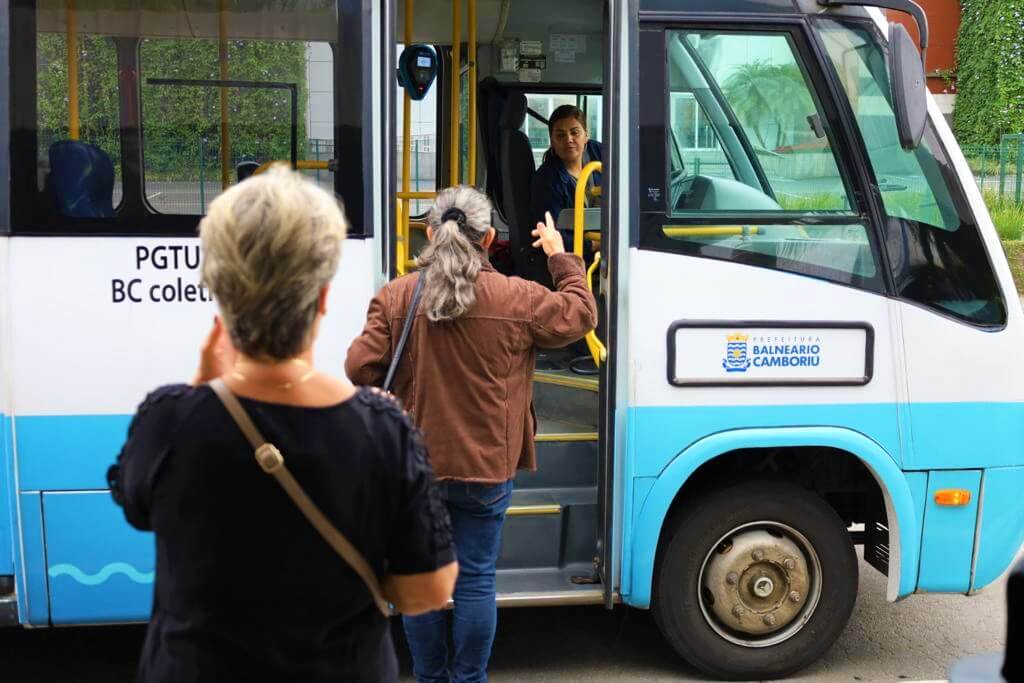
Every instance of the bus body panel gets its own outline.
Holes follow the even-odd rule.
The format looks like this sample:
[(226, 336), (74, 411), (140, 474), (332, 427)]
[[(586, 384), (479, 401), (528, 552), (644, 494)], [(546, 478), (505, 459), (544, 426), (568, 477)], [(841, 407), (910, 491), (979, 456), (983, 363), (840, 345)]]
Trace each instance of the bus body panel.
[[(0, 245), (10, 250), (9, 294), (12, 308), (0, 332), (10, 336), (10, 352), (6, 354), (12, 409), (4, 406), (0, 438), (8, 438), (8, 448), (0, 447), (17, 478), (1, 491), (19, 492), (20, 535), (0, 511), (0, 543), (8, 532), (25, 559), (17, 564), (20, 620), (32, 625), (134, 621), (148, 618), (155, 560), (152, 535), (131, 529), (106, 489), (106, 469), (118, 457), (132, 414), (147, 392), (164, 383), (187, 382), (195, 371), (200, 343), (212, 323), (215, 305), (198, 294), (199, 271), (184, 260), (187, 248), (198, 249), (198, 239), (17, 237), (0, 239)], [(376, 279), (376, 241), (353, 239), (346, 242), (317, 345), (318, 365), (341, 377), (348, 344), (361, 331)], [(119, 301), (114, 280), (125, 284)]]
[(16, 568), (19, 617), (22, 624), (36, 626), (49, 626), (49, 599), (47, 586), (45, 537), (43, 525), (42, 496), (40, 492), (23, 492), (18, 494), (18, 515), (20, 522), (20, 530), (18, 564)]
[(107, 490), (91, 492), (48, 492), (42, 494), (46, 548), (46, 573), (49, 591), (50, 619), (54, 625), (141, 621), (149, 618), (155, 574), (154, 539), (152, 534), (140, 532), (125, 523), (123, 512), (113, 501)]
[(913, 592), (916, 582), (920, 536), (920, 523), (915, 508), (915, 500), (907, 480), (890, 455), (868, 436), (849, 429), (837, 427), (784, 427), (771, 429), (737, 429), (708, 436), (681, 452), (659, 476), (643, 502), (634, 501), (640, 510), (632, 532), (625, 561), (630, 563), (630, 586), (623, 590), (624, 602), (637, 607), (649, 607), (652, 589), (655, 553), (666, 515), (680, 488), (701, 465), (727, 452), (745, 448), (829, 447), (849, 452), (865, 463), (881, 486), (888, 518), (897, 520), (889, 528), (895, 538), (889, 542), (891, 548), (888, 599), (894, 600)]
[(8, 355), (9, 308), (8, 267), (8, 248), (9, 242), (7, 236), (0, 236), (0, 576), (14, 575), (15, 531), (16, 526), (15, 503), (13, 496), (14, 480), (13, 439), (11, 413), (8, 397), (10, 382), (10, 363)]
[[(630, 374), (628, 470), (633, 481), (624, 488), (631, 517), (624, 545), (622, 593), (627, 604), (649, 606), (655, 557), (665, 516), (682, 485), (701, 464), (732, 449), (787, 445), (829, 446), (851, 452), (866, 463), (881, 485), (892, 535), (888, 598), (893, 601), (916, 590), (968, 591), (977, 566), (984, 568), (975, 581), (980, 587), (1003, 572), (1022, 543), (1020, 524), (977, 526), (978, 507), (936, 511), (930, 495), (946, 477), (959, 482), (976, 496), (983, 495), (980, 471), (953, 473), (903, 473), (900, 469), (953, 469), (1012, 466), (1020, 462), (1020, 447), (1024, 438), (1024, 387), (994, 378), (1020, 376), (1024, 363), (1012, 350), (1020, 341), (1021, 311), (995, 231), (973, 184), (965, 183), (1009, 310), (1005, 327), (995, 331), (973, 327), (917, 305), (902, 303), (879, 295), (787, 273), (686, 256), (631, 250)], [(677, 387), (665, 378), (669, 352), (663, 334), (677, 320), (734, 321), (737, 327), (750, 320), (789, 322), (837, 321), (869, 323), (875, 332), (873, 375), (862, 387)], [(1004, 496), (1012, 475), (1002, 475), (991, 491), (992, 505), (1014, 507)], [(919, 584), (918, 575), (922, 544), (930, 553)], [(956, 538), (956, 562), (939, 561)], [(952, 145), (957, 164), (962, 165), (962, 154)], [(722, 351), (725, 355), (727, 329), (722, 330)], [(710, 447), (720, 439), (728, 446)]]
[[(929, 473), (928, 495), (923, 528), (918, 587), (918, 591), (951, 592), (966, 593), (970, 586), (971, 567), (975, 543), (975, 535), (981, 480), (981, 470), (946, 470)], [(970, 500), (967, 506), (951, 507), (938, 505), (934, 499), (937, 490), (950, 488), (963, 489), (970, 493)]]
[[(106, 488), (105, 471), (120, 449), (130, 417), (147, 392), (162, 384), (188, 381), (195, 371), (200, 343), (216, 312), (213, 302), (198, 298), (198, 271), (184, 266), (157, 268), (148, 261), (135, 265), (147, 253), (162, 265), (170, 247), (198, 248), (198, 240), (164, 240), (152, 238), (11, 238), (13, 355), (17, 360), (12, 372), (12, 392), (17, 407), (13, 419), (21, 490), (82, 490)], [(332, 312), (325, 319), (316, 348), (322, 367), (335, 374), (341, 374), (348, 345), (361, 329), (373, 286), (373, 240), (349, 240), (343, 247), (342, 263), (331, 289)], [(115, 300), (122, 295), (142, 300)], [(193, 301), (175, 299), (193, 296)]]
[(972, 571), (971, 591), (979, 590), (995, 581), (1009, 569), (1019, 549), (1024, 543), (1024, 500), (1024, 467), (992, 468), (983, 472), (979, 517), (975, 555)]

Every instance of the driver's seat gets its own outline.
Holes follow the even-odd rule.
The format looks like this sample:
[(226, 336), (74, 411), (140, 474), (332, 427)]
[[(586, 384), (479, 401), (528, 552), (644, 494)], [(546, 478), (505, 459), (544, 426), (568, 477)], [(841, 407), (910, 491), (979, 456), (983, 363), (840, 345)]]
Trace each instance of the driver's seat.
[(527, 114), (527, 99), (523, 93), (508, 93), (500, 121), (500, 150), (499, 159), (502, 189), (502, 208), (509, 227), (509, 238), (516, 274), (523, 278), (543, 282), (550, 281), (543, 252), (533, 247), (531, 235), (535, 221), (530, 214), (531, 200), (530, 190), (535, 168), (533, 153), (529, 140), (522, 130)]

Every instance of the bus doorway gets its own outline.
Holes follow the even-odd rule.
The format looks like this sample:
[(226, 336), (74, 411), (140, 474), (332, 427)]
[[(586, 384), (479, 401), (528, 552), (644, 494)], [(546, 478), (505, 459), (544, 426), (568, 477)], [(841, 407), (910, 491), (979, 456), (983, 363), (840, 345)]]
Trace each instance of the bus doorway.
[(615, 599), (606, 529), (611, 529), (610, 452), (607, 448), (608, 357), (600, 338), (607, 325), (607, 258), (601, 255), (607, 213), (615, 197), (603, 192), (613, 160), (605, 84), (610, 42), (606, 3), (577, 0), (553, 8), (536, 3), (460, 0), (440, 4), (410, 1), (397, 3), (391, 34), (393, 49), (384, 51), (398, 62), (404, 49), (431, 47), (439, 65), (436, 81), (423, 99), (415, 99), (394, 81), (383, 110), (391, 113), (386, 130), (390, 170), (385, 180), (393, 218), (384, 257), (394, 278), (416, 269), (415, 256), (426, 244), (426, 213), (437, 190), (462, 183), (484, 190), (494, 203), (493, 224), (499, 235), (488, 256), (497, 271), (542, 282), (547, 276), (545, 259), (529, 234), (543, 214), (535, 195), (535, 175), (550, 154), (549, 117), (564, 104), (576, 108), (590, 138), (604, 154), (586, 166), (575, 182), (586, 191), (583, 199), (560, 206), (556, 220), (565, 237), (566, 249), (583, 255), (599, 310), (599, 329), (585, 344), (541, 351), (534, 375), (533, 405), (537, 418), (537, 471), (518, 473), (498, 563), (498, 605), (612, 604)]

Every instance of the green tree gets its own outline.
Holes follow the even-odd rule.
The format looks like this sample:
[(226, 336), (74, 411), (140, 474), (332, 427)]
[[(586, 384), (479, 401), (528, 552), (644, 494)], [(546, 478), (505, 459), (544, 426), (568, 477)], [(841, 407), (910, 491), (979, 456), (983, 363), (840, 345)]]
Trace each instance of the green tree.
[(961, 144), (996, 144), (1003, 133), (1024, 133), (1024, 0), (961, 0), (962, 15), (957, 44), (957, 99), (953, 117), (954, 130)]
[[(203, 137), (207, 140), (205, 152), (208, 177), (214, 177), (219, 166), (220, 102), (219, 88), (154, 85), (146, 81), (151, 78), (214, 79), (220, 78), (217, 41), (185, 39), (146, 39), (140, 45), (140, 74), (144, 153), (147, 176), (196, 180)], [(80, 138), (105, 150), (119, 166), (120, 148), (119, 134), (120, 124), (117, 58), (114, 40), (106, 37), (79, 36), (79, 58)], [(227, 91), (232, 164), (243, 158), (264, 160), (289, 158), (291, 124), (289, 91), (232, 88)], [(229, 40), (228, 79), (296, 83), (299, 87), (297, 124), (300, 159), (306, 154), (306, 43), (299, 41), (257, 41)], [(37, 112), (41, 155), (53, 141), (69, 137), (67, 53), (63, 34), (40, 34), (37, 49), (38, 79)]]
[[(724, 85), (723, 92), (729, 104), (747, 132), (753, 134), (763, 149), (774, 149), (786, 144), (794, 144), (796, 140), (789, 139), (795, 131), (806, 129), (806, 124), (799, 123), (816, 110), (798, 66), (792, 63), (776, 65), (760, 60), (739, 67), (728, 79)], [(773, 131), (775, 137), (766, 140)]]

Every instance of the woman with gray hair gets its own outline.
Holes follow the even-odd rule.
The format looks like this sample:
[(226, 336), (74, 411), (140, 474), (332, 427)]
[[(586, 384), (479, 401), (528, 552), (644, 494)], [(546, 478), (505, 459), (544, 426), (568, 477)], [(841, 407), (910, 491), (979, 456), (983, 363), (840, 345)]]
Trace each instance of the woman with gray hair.
[(596, 325), (596, 304), (586, 284), (582, 260), (567, 253), (550, 215), (536, 226), (534, 246), (543, 248), (556, 289), (498, 273), (487, 260), (486, 252), (496, 233), (490, 225), (492, 205), (485, 195), (473, 188), (462, 186), (441, 190), (428, 216), (428, 245), (418, 258), (419, 271), (388, 283), (371, 301), (366, 327), (347, 352), (346, 372), (357, 384), (380, 385), (384, 379), (420, 278), (424, 280), (404, 358), (394, 378), (394, 391), (409, 408), (424, 437), (452, 522), (460, 571), (454, 593), (454, 652), (449, 663), (446, 613), (436, 612), (403, 618), (418, 681), (484, 681), (496, 626), (495, 569), (504, 518), (517, 469), (536, 469), (534, 445), (535, 421), (532, 408), (532, 379), (537, 347), (562, 347), (581, 338)]
[(277, 168), (236, 185), (216, 199), (199, 227), (203, 250), (202, 279), (217, 301), (220, 314), (201, 352), (200, 367), (192, 384), (163, 386), (147, 396), (132, 421), (123, 450), (107, 475), (112, 493), (133, 527), (155, 531), (157, 557), (153, 609), (138, 673), (139, 681), (164, 682), (244, 680), (307, 681), (395, 681), (397, 668), (388, 622), (360, 574), (336, 553), (273, 478), (254, 459), (252, 446), (218, 397), (224, 389), (236, 396), (258, 431), (280, 450), (288, 470), (330, 524), (351, 542), (380, 581), (380, 593), (402, 613), (416, 614), (439, 608), (449, 600), (457, 571), (449, 523), (417, 431), (392, 398), (319, 372), (313, 364), (312, 349), (339, 259), (346, 221), (335, 199), (295, 172)]

